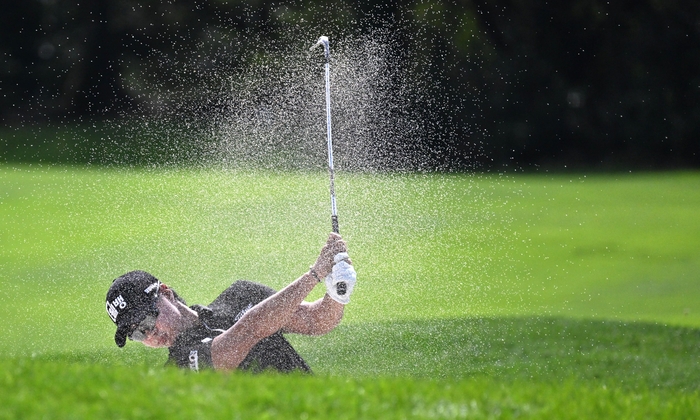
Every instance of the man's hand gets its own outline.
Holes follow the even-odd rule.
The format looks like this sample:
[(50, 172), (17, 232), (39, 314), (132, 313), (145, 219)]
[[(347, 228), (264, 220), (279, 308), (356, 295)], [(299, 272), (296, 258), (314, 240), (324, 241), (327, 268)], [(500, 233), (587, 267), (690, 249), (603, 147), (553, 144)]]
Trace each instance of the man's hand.
[(326, 243), (322, 249), (318, 258), (312, 268), (318, 276), (319, 278), (323, 278), (329, 275), (333, 268), (335, 256), (341, 253), (347, 253), (347, 246), (339, 234), (331, 233)]

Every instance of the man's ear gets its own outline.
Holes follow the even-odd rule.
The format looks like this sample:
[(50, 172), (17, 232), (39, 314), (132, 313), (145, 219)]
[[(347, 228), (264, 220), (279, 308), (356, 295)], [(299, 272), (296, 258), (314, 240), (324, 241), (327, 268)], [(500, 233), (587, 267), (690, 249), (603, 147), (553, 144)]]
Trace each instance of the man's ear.
[(159, 294), (163, 296), (168, 300), (172, 302), (176, 301), (175, 300), (173, 292), (167, 285), (161, 283), (159, 290)]

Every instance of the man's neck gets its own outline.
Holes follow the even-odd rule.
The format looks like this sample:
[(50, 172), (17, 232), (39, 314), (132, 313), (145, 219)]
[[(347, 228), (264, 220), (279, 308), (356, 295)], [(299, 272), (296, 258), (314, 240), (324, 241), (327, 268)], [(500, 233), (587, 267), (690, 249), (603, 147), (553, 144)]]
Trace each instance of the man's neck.
[(196, 325), (199, 321), (199, 314), (181, 302), (177, 300), (176, 305), (181, 315), (181, 320), (179, 332), (181, 332), (191, 328)]

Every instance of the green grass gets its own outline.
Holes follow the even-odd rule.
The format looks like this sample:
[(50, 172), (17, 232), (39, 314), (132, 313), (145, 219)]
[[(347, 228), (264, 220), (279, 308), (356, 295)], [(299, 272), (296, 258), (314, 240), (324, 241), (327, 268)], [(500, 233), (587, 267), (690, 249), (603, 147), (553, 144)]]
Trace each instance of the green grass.
[(367, 175), (338, 173), (337, 182), (341, 231), (348, 241), (360, 280), (341, 327), (325, 337), (290, 337), (317, 374), (313, 377), (203, 373), (196, 375), (161, 367), (166, 354), (130, 343), (122, 350), (113, 345), (113, 329), (102, 304), (110, 280), (131, 269), (149, 270), (192, 302), (207, 303), (232, 281), (241, 277), (280, 287), (302, 273), (314, 259), (329, 230), (327, 177), (324, 173), (203, 170), (132, 170), (30, 165), (0, 166), (0, 356), (0, 418), (158, 418), (162, 417), (209, 418), (695, 418), (700, 415), (700, 207), (700, 174), (691, 172), (612, 175)]
[(175, 371), (109, 369), (103, 365), (63, 364), (41, 361), (19, 363), (10, 368), (15, 392), (4, 395), (0, 415), (16, 418), (40, 417), (57, 418), (75, 417), (92, 418), (334, 418), (342, 419), (371, 418), (399, 419), (404, 418), (602, 418), (692, 418), (697, 411), (697, 395), (661, 390), (634, 390), (572, 381), (550, 382), (514, 380), (496, 381), (483, 377), (447, 383), (434, 380), (414, 380), (403, 378), (329, 378), (325, 377), (224, 375), (207, 372), (196, 375)]

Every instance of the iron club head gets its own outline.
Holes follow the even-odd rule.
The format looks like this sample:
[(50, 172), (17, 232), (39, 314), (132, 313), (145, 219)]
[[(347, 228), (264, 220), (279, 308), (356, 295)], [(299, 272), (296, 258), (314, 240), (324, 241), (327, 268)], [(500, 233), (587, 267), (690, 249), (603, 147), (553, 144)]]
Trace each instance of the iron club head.
[(311, 47), (311, 51), (315, 48), (320, 45), (323, 45), (326, 62), (328, 62), (330, 58), (330, 53), (329, 40), (327, 36), (321, 36), (315, 45)]
[(316, 44), (315, 44), (309, 49), (311, 50), (315, 49), (317, 46), (322, 45), (323, 45), (325, 50), (328, 50), (329, 48), (329, 40), (327, 36), (321, 36), (318, 40)]

